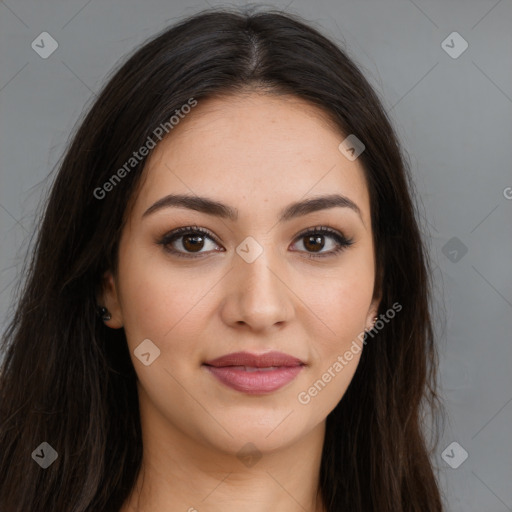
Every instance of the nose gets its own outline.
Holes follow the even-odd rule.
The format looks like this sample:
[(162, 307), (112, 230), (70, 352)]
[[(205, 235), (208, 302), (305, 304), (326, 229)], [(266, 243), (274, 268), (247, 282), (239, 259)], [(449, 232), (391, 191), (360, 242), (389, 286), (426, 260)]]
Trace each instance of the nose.
[(292, 317), (294, 313), (294, 306), (293, 301), (294, 295), (286, 275), (284, 263), (278, 261), (270, 249), (264, 248), (262, 254), (250, 264), (236, 254), (234, 262), (234, 266), (227, 276), (226, 294), (222, 307), (222, 316), (224, 322), (232, 327), (240, 328), (244, 326), (254, 331), (263, 331), (270, 330), (275, 327), (283, 327)]

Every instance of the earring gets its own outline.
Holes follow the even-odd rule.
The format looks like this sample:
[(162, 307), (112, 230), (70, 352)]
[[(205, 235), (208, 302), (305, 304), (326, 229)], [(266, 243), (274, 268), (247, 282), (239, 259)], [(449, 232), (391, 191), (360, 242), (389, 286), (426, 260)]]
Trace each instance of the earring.
[(378, 320), (378, 317), (377, 316), (373, 318), (373, 322), (372, 326), (365, 332), (368, 332), (374, 329), (376, 321)]
[(105, 307), (99, 306), (97, 310), (98, 315), (101, 317), (104, 322), (109, 321), (112, 317), (110, 312)]

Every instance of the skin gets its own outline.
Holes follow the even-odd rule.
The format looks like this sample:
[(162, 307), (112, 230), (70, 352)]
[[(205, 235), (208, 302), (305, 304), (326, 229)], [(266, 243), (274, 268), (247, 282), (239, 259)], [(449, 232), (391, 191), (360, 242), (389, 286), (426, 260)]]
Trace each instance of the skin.
[[(323, 511), (321, 500), (316, 498), (326, 418), (345, 393), (360, 359), (361, 351), (306, 405), (298, 402), (298, 393), (306, 391), (344, 354), (362, 331), (371, 328), (380, 300), (374, 296), (375, 265), (368, 192), (361, 164), (347, 159), (337, 148), (345, 136), (334, 129), (319, 109), (297, 98), (254, 93), (204, 100), (156, 147), (146, 164), (142, 181), (120, 239), (118, 274), (106, 273), (101, 301), (113, 315), (107, 326), (124, 329), (137, 376), (143, 438), (143, 467), (136, 485), (121, 512), (177, 511), (268, 512)], [(242, 350), (258, 353), (276, 350), (293, 355), (307, 364), (296, 378), (277, 391), (253, 396), (228, 388), (201, 366), (204, 361)], [(170, 193), (206, 196), (238, 209), (239, 219), (234, 221), (183, 208), (168, 207), (143, 217), (143, 213), (158, 200)], [(198, 259), (170, 255), (158, 241), (173, 229), (196, 225), (209, 230), (219, 241), (205, 237)], [(360, 207), (361, 216), (347, 207), (330, 208), (278, 223), (278, 213), (292, 202), (332, 193), (344, 194)], [(354, 240), (354, 244), (328, 257), (307, 258), (318, 253), (307, 244), (307, 237), (296, 238), (302, 230), (327, 225)], [(264, 250), (254, 262), (248, 264), (235, 250), (250, 235)], [(160, 356), (146, 367), (133, 352), (147, 338), (160, 349)], [(261, 458), (249, 467), (236, 454), (248, 442), (255, 446)], [(185, 254), (197, 255), (182, 235), (171, 246)], [(328, 253), (336, 247), (336, 241), (326, 234), (320, 253)]]

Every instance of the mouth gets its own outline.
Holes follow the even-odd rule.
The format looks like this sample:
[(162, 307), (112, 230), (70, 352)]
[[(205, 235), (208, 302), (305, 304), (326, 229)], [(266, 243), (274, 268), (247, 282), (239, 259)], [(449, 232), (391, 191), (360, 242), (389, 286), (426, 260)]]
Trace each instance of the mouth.
[[(282, 368), (287, 368), (285, 367), (276, 366), (266, 367), (260, 367), (240, 366), (228, 366), (219, 368), (229, 368), (233, 370), (236, 370), (250, 372), (263, 372), (270, 371)], [(218, 368), (220, 367), (215, 367)]]
[(306, 364), (301, 360), (283, 352), (272, 351), (261, 354), (247, 352), (237, 352), (228, 354), (203, 363), (208, 366), (219, 367), (238, 366), (252, 368), (292, 367)]
[(307, 365), (298, 358), (279, 352), (269, 352), (261, 355), (245, 352), (237, 352), (203, 363), (204, 367), (221, 383), (230, 388), (248, 394), (264, 394), (278, 390), (293, 380), (302, 370)]

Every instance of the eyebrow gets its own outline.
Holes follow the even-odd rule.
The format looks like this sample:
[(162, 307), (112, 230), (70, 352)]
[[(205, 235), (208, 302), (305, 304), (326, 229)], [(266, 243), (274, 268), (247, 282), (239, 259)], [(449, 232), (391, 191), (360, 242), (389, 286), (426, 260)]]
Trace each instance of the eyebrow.
[[(177, 194), (170, 194), (160, 199), (147, 209), (142, 216), (143, 218), (162, 209), (172, 207), (181, 208), (185, 208), (226, 219), (233, 221), (238, 220), (238, 210), (222, 203), (205, 197)], [(361, 211), (357, 204), (347, 197), (339, 194), (332, 194), (308, 199), (292, 203), (283, 209), (279, 215), (279, 222), (286, 221), (318, 211), (338, 207), (348, 208), (356, 212), (363, 222)]]

